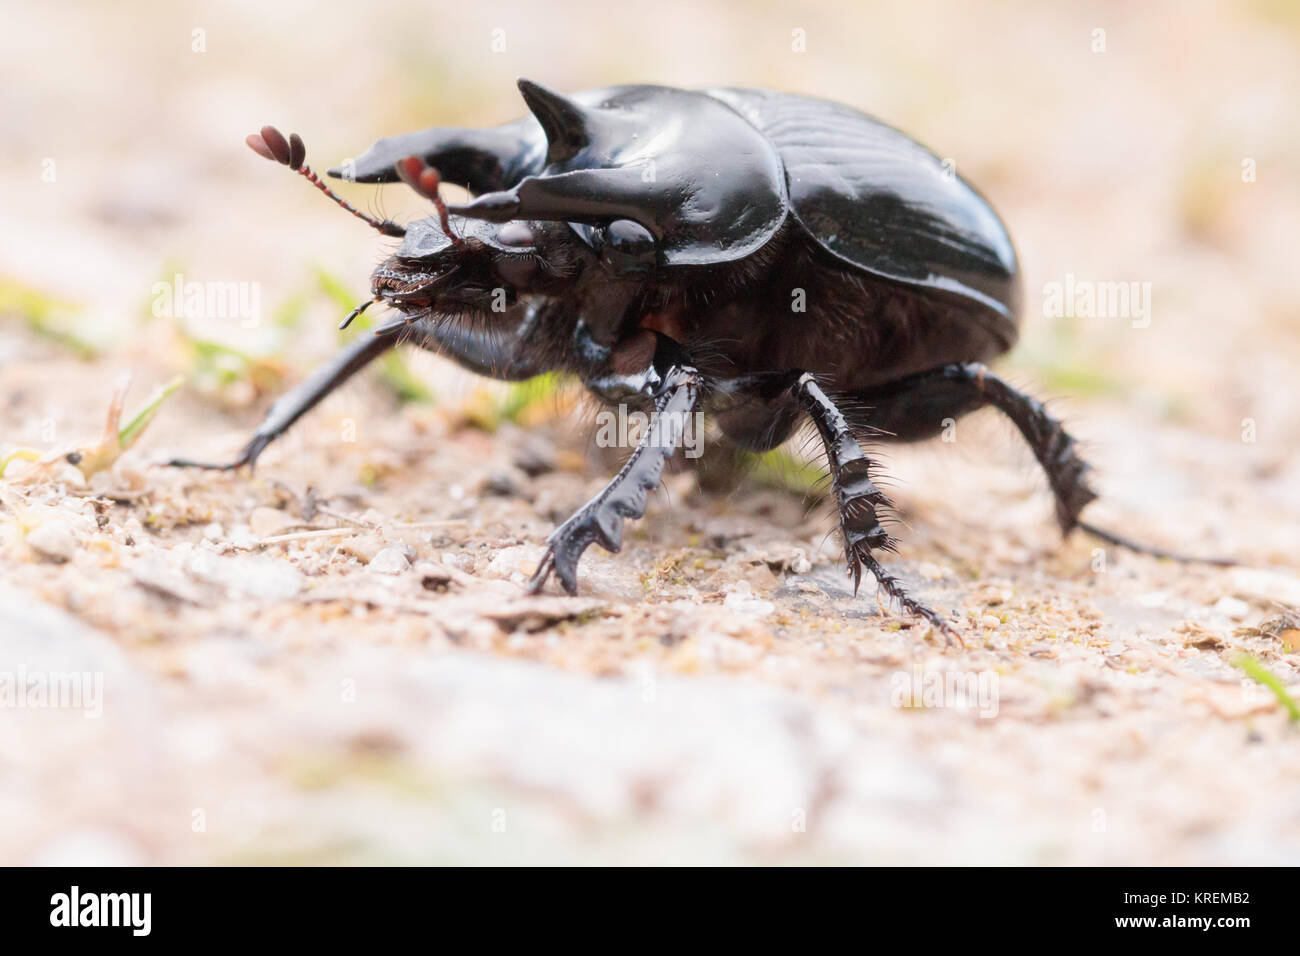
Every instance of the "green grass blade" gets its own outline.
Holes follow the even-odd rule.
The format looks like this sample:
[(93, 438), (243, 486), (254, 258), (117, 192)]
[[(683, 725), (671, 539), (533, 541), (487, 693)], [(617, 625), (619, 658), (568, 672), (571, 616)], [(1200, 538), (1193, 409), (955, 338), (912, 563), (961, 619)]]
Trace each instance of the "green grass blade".
[(1287, 710), (1291, 721), (1300, 720), (1300, 708), (1286, 690), (1281, 680), (1264, 666), (1260, 661), (1248, 654), (1242, 653), (1233, 658), (1232, 664), (1242, 670), (1255, 681), (1271, 690)]
[(118, 433), (119, 448), (124, 451), (133, 445), (155, 417), (163, 403), (183, 382), (183, 377), (178, 376), (154, 391), (144, 405)]

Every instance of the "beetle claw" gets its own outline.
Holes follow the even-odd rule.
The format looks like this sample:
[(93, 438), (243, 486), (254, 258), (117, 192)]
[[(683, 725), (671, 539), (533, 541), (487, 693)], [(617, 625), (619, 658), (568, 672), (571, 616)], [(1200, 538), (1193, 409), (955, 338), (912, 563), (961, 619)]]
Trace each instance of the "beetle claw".
[[(529, 583), (530, 591), (538, 593), (553, 571), (569, 595), (577, 594), (577, 565), (582, 555), (591, 544), (596, 543), (609, 552), (621, 551), (624, 520), (644, 517), (648, 493), (659, 485), (666, 460), (680, 444), (680, 437), (651, 426), (621, 470), (606, 487), (551, 534), (546, 551)], [(675, 364), (663, 377), (665, 384), (654, 406), (657, 420), (672, 421), (697, 409), (700, 395), (700, 378), (695, 368)]]
[(947, 645), (965, 646), (962, 636), (951, 624), (936, 611), (911, 596), (900, 581), (883, 568), (863, 543), (856, 547), (850, 548), (848, 557), (850, 570), (855, 582), (855, 590), (864, 565), (875, 577), (880, 588), (905, 611), (926, 621), (937, 631), (943, 635)]
[(578, 560), (585, 545), (574, 550), (563, 541), (558, 540), (552, 542), (543, 556), (536, 570), (528, 582), (529, 593), (536, 594), (541, 592), (553, 572), (555, 574), (565, 592), (571, 596), (576, 596), (578, 590), (576, 573)]
[(258, 434), (253, 437), (235, 459), (224, 463), (211, 463), (179, 458), (169, 460), (165, 463), (165, 467), (192, 468), (219, 471), (232, 471), (248, 465), (250, 471), (255, 470), (256, 460), (273, 439), (275, 435)]
[(582, 554), (591, 543), (598, 540), (610, 552), (619, 550), (621, 542), (612, 541), (597, 530), (598, 520), (595, 513), (584, 508), (557, 528), (551, 535), (547, 548), (537, 568), (527, 584), (530, 593), (536, 594), (541, 592), (553, 572), (564, 591), (573, 597), (578, 593), (577, 576), (577, 566)]

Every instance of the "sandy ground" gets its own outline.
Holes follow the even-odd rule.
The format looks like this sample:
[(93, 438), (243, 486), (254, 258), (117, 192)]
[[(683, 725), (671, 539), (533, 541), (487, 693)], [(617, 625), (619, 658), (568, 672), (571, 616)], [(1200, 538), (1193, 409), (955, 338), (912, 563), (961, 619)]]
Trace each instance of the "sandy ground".
[[(1292, 629), (1271, 622), (1300, 601), (1300, 409), (1295, 400), (1300, 283), (1295, 272), (1297, 22), (1267, 5), (1080, 5), (1068, 16), (1010, 4), (993, 25), (975, 8), (926, 4), (760, 11), (736, 26), (737, 6), (669, 6), (665, 22), (690, 23), (661, 42), (608, 10), (446, 12), (434, 23), (392, 5), (359, 25), (244, 7), (138, 7), (131, 23), (88, 5), (57, 23), (47, 11), (6, 12), (1, 75), (17, 93), (0, 110), (8, 233), (0, 262), (0, 456), (27, 447), (49, 456), (96, 438), (122, 372), (135, 374), (128, 409), (176, 374), (187, 378), (133, 450), (87, 483), (68, 465), (35, 480), (20, 460), (0, 479), (0, 675), (86, 675), (76, 707), (7, 698), (0, 714), (0, 862), (505, 862), (1292, 863), (1300, 846), (1298, 738), (1282, 697), (1300, 690)], [(1238, 557), (1238, 568), (1179, 565), (1058, 537), (1038, 470), (1007, 424), (987, 411), (958, 423), (953, 441), (883, 449), (904, 526), (892, 568), (934, 605), (961, 615), (964, 649), (847, 586), (825, 505), (754, 479), (729, 494), (704, 494), (689, 470), (670, 475), (619, 555), (587, 553), (580, 597), (528, 596), (521, 587), (552, 527), (604, 483), (612, 465), (588, 445), (589, 416), (564, 392), (503, 415), (511, 394), (421, 355), (407, 361), (435, 400), (399, 403), (391, 368), (358, 378), (267, 452), (256, 474), (198, 475), (155, 466), (172, 453), (217, 458), (235, 451), (270, 400), (332, 351), (338, 311), (317, 270), (359, 295), (379, 249), (368, 232), (242, 148), (242, 134), (268, 120), (301, 130), (320, 165), (358, 151), (379, 134), (436, 122), (489, 123), (517, 115), (510, 79), (519, 73), (565, 88), (640, 78), (684, 84), (754, 83), (837, 96), (894, 121), (953, 158), (1004, 212), (1026, 263), (1025, 339), (1002, 370), (1048, 397), (1087, 445), (1104, 497), (1089, 512), (1099, 523), (1170, 548)], [(205, 316), (188, 325), (150, 314), (153, 284), (175, 276), (257, 283), (260, 321)], [(1067, 278), (1151, 283), (1150, 317), (1065, 318), (1050, 313), (1048, 287)], [(35, 51), (56, 37), (74, 69), (51, 71)], [(342, 35), (369, 51), (350, 73), (340, 68)], [(390, 187), (382, 204), (399, 217), (418, 208)], [(261, 359), (202, 351), (209, 338)], [(1252, 680), (1244, 666), (1275, 676), (1281, 695)], [(808, 52), (788, 52), (793, 29), (807, 30)], [(495, 28), (507, 30), (506, 52), (489, 52)], [(377, 209), (364, 186), (348, 195)]]

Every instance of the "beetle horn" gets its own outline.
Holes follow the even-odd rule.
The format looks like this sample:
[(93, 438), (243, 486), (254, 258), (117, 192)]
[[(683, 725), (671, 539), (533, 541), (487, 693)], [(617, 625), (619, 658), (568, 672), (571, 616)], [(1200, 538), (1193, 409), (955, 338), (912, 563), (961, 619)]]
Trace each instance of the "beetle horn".
[(590, 112), (575, 101), (542, 85), (520, 77), (517, 86), (529, 109), (541, 125), (548, 141), (547, 163), (552, 164), (569, 160), (589, 144)]
[(529, 155), (531, 142), (536, 136), (536, 128), (529, 118), (496, 127), (484, 129), (452, 127), (438, 127), (381, 139), (368, 148), (360, 157), (328, 170), (328, 175), (335, 178), (365, 183), (390, 183), (398, 180), (394, 164), (408, 156), (417, 156), (440, 171), (443, 181), (464, 187), (476, 193), (498, 190), (532, 169), (520, 169), (522, 159)]
[(640, 222), (658, 235), (658, 226), (648, 221), (646, 188), (638, 169), (624, 167), (577, 170), (549, 176), (528, 176), (510, 190), (486, 193), (466, 204), (449, 206), (449, 212), (469, 218), (504, 223), (514, 219), (600, 224), (613, 219), (629, 219)]

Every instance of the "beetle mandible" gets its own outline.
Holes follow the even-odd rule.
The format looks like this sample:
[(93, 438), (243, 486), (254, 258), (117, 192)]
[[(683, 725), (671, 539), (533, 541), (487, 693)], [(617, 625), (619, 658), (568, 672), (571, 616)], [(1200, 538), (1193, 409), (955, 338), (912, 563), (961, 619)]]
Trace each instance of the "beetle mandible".
[[(1017, 258), (1007, 230), (987, 201), (924, 146), (860, 111), (824, 100), (755, 89), (688, 90), (633, 84), (563, 95), (525, 79), (517, 83), (531, 116), (494, 128), (435, 128), (376, 141), (346, 172), (362, 183), (405, 182), (434, 204), (437, 215), (405, 226), (371, 218), (338, 198), (306, 164), (303, 140), (268, 127), (248, 138), (254, 150), (297, 171), (350, 212), (402, 243), (372, 274), (373, 300), (395, 308), (400, 317), (359, 340), (274, 404), (239, 456), (222, 466), (176, 459), (172, 464), (228, 469), (253, 464), (265, 447), (354, 372), (405, 340), (494, 378), (519, 381), (552, 370), (576, 375), (600, 400), (653, 410), (655, 422), (613, 481), (553, 533), (530, 586), (539, 591), (553, 572), (566, 592), (576, 593), (578, 558), (593, 543), (618, 552), (624, 519), (639, 518), (682, 434), (674, 423), (701, 409), (712, 415), (726, 441), (755, 453), (775, 448), (809, 417), (823, 442), (845, 557), (856, 592), (864, 567), (899, 605), (954, 638), (951, 622), (913, 597), (877, 558), (895, 546), (883, 523), (891, 508), (863, 439), (918, 440), (938, 434), (945, 423), (989, 404), (1006, 414), (1023, 435), (1046, 474), (1063, 533), (1079, 528), (1115, 545), (1174, 558), (1084, 522), (1080, 513), (1096, 496), (1073, 440), (1039, 402), (1008, 384), (982, 364), (1009, 350), (1017, 339), (1020, 297)], [(464, 187), (475, 198), (448, 208), (437, 192), (443, 180)]]

